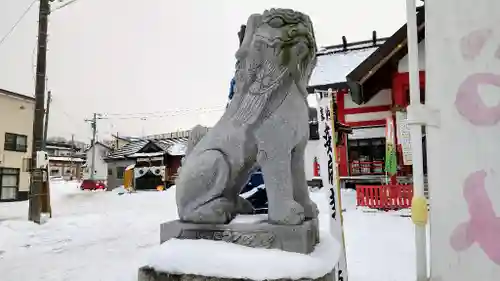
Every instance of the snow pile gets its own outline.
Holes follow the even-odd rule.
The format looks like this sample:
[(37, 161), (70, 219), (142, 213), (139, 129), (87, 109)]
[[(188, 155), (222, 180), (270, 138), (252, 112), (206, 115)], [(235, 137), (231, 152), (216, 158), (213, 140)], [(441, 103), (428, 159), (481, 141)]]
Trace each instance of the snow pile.
[[(339, 243), (332, 238), (328, 233), (321, 233), (321, 241), (316, 247), (313, 253), (307, 255), (271, 249), (262, 249), (252, 248), (220, 241), (198, 240), (185, 240), (173, 239), (164, 243), (155, 250), (148, 263), (152, 267), (159, 271), (174, 273), (185, 273), (198, 275), (258, 280), (264, 280), (286, 278), (296, 279), (305, 278), (318, 278), (324, 276), (332, 270), (339, 253)], [(252, 261), (253, 265), (249, 267), (247, 261)]]
[(237, 224), (242, 223), (251, 224), (255, 224), (260, 223), (266, 221), (268, 217), (267, 214), (257, 214), (255, 215), (239, 215), (234, 218), (230, 223), (231, 224)]
[[(320, 242), (312, 253), (308, 255), (293, 253), (272, 249), (264, 249), (252, 248), (220, 241), (200, 240), (186, 240), (172, 239), (164, 243), (154, 250), (148, 261), (147, 265), (158, 271), (164, 272), (192, 274), (225, 278), (234, 278), (260, 280), (288, 278), (292, 279), (309, 278), (318, 278), (330, 273), (339, 257), (340, 244), (328, 233), (329, 227), (329, 207), (326, 194), (322, 191), (311, 193), (311, 198), (317, 203), (320, 211)], [(267, 215), (258, 215), (256, 216), (238, 216), (233, 222), (256, 223), (267, 219)], [(249, 267), (245, 260), (250, 260), (259, 263)], [(260, 186), (246, 193), (249, 193), (265, 186)]]
[(78, 196), (78, 195), (87, 193), (89, 192), (85, 192), (80, 189), (80, 182), (76, 181), (51, 181), (50, 184), (50, 192), (51, 200), (66, 199), (69, 197)]
[[(119, 196), (114, 192), (95, 192), (79, 190), (77, 182), (62, 182), (51, 182), (51, 193), (53, 216), (45, 225), (37, 225), (27, 220), (28, 202), (0, 202), (0, 280), (31, 280), (58, 281), (65, 280), (80, 281), (95, 280), (118, 281), (137, 281), (137, 270), (147, 262), (159, 246), (160, 224), (167, 221), (177, 219), (177, 208), (175, 202), (175, 187), (162, 192), (138, 192)], [(415, 257), (413, 225), (410, 218), (401, 217), (394, 212), (380, 213), (366, 213), (356, 210), (356, 197), (354, 191), (342, 191), (343, 207), (348, 209), (344, 214), (345, 235), (349, 275), (349, 281), (414, 281), (415, 271)], [(320, 207), (320, 229), (323, 235), (329, 228), (327, 193), (325, 189), (311, 193), (312, 198)], [(240, 258), (240, 262), (257, 271), (263, 262), (245, 257)], [(265, 219), (265, 215), (257, 216), (239, 216), (234, 221), (252, 223)], [(311, 267), (317, 256), (311, 256), (303, 265), (289, 264), (287, 270), (297, 270), (294, 268)], [(211, 255), (201, 263), (209, 262), (215, 256)], [(308, 274), (319, 268), (315, 265)], [(316, 249), (315, 254), (322, 254)], [(334, 259), (328, 262), (334, 264)]]
[(260, 185), (244, 193), (240, 194), (240, 196), (246, 199), (253, 195), (255, 193), (260, 189), (265, 189), (265, 185)]
[(128, 192), (123, 185), (120, 186), (113, 189), (113, 192), (117, 193), (118, 195), (122, 195)]
[(109, 281), (136, 280), (129, 277), (137, 276), (137, 270), (146, 259), (152, 246), (158, 246), (159, 226), (163, 222), (177, 218), (177, 210), (175, 202), (175, 188), (162, 192), (140, 192), (119, 196), (114, 192), (106, 192), (80, 191), (77, 182), (51, 182), (51, 193), (53, 216), (46, 224), (38, 225), (27, 220), (28, 202), (0, 203), (0, 280), (10, 281), (19, 280), (36, 280), (53, 281), (70, 280), (74, 281), (103, 280)]

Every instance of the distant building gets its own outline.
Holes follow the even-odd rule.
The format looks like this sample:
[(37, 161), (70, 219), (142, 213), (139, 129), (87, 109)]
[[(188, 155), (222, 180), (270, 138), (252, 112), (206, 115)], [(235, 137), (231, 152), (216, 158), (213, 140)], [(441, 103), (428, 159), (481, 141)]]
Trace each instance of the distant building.
[(159, 184), (165, 184), (169, 185), (173, 184), (175, 179), (183, 157), (184, 157), (188, 133), (179, 137), (181, 134), (176, 135), (173, 133), (146, 137), (146, 139), (132, 141), (122, 147), (111, 152), (105, 159), (108, 166), (107, 185), (109, 190), (123, 185), (124, 173), (128, 167), (134, 170), (135, 185), (136, 189), (154, 189)]
[(111, 135), (112, 139), (110, 140), (105, 141), (101, 141), (101, 143), (109, 147), (113, 150), (119, 149), (128, 144), (136, 140), (141, 140), (138, 138), (136, 138), (124, 136), (120, 136), (117, 134), (115, 135)]
[(28, 200), (30, 175), (26, 170), (23, 159), (28, 159), (31, 155), (31, 149), (35, 98), (5, 90), (0, 89), (0, 189), (0, 201)]
[(53, 178), (76, 179), (80, 179), (81, 175), (81, 170), (82, 166), (85, 161), (80, 152), (80, 149), (75, 147), (71, 144), (59, 142), (47, 142), (46, 146), (46, 150), (49, 156), (49, 176)]

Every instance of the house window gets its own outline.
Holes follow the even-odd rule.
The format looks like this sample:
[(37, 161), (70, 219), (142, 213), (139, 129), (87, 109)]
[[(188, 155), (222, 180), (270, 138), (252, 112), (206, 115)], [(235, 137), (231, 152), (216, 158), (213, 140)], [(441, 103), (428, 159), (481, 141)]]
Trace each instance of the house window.
[(5, 133), (5, 137), (4, 150), (9, 151), (26, 152), (27, 150), (27, 136), (10, 133)]
[(116, 169), (117, 175), (117, 179), (123, 179), (124, 177), (124, 175), (125, 167), (117, 167)]
[(348, 142), (348, 153), (351, 175), (372, 174), (384, 174), (385, 146), (385, 138), (370, 138), (368, 139), (350, 139)]
[(317, 110), (314, 108), (310, 107), (309, 110), (309, 140), (319, 140), (320, 138), (318, 130)]
[(316, 120), (315, 123), (310, 122), (309, 125), (309, 140), (319, 140), (320, 138), (319, 132), (318, 129), (318, 124)]
[(0, 200), (13, 200), (17, 199), (17, 195), (19, 187), (19, 169), (13, 168), (0, 168)]
[(57, 169), (51, 169), (50, 174), (50, 176), (55, 176), (59, 175), (59, 170)]
[(110, 168), (108, 168), (107, 172), (108, 176), (112, 176), (113, 174), (113, 170)]

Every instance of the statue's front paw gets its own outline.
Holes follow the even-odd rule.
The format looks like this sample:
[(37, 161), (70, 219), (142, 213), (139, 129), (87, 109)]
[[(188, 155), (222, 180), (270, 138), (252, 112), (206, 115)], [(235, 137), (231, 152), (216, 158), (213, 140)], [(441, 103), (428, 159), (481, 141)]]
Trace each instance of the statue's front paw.
[(319, 211), (318, 207), (316, 203), (312, 201), (308, 201), (310, 202), (303, 204), (305, 217), (307, 219), (314, 219), (318, 217)]
[(305, 219), (305, 215), (304, 208), (298, 203), (292, 200), (281, 202), (276, 205), (271, 205), (271, 202), (270, 202), (268, 214), (270, 222), (275, 224), (292, 225), (298, 225), (303, 223)]
[(233, 206), (227, 199), (223, 198), (218, 198), (214, 200), (206, 203), (192, 210), (187, 211), (180, 214), (181, 221), (193, 223), (204, 224), (227, 224), (233, 219), (235, 215), (233, 211)]

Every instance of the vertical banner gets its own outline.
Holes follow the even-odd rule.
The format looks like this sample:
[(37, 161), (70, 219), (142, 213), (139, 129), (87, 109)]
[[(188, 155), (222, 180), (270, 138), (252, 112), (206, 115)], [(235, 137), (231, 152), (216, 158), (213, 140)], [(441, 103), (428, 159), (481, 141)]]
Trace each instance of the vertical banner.
[(339, 180), (335, 135), (333, 104), (334, 100), (333, 93), (329, 90), (328, 92), (317, 93), (318, 105), (317, 111), (318, 113), (318, 128), (321, 142), (319, 155), (320, 163), (320, 174), (323, 184), (324, 189), (328, 192), (328, 196), (330, 209), (330, 233), (341, 245), (341, 250), (338, 263), (335, 267), (335, 281), (348, 281), (347, 265), (345, 247), (344, 235), (342, 219), (341, 194)]
[[(430, 253), (431, 279), (443, 281), (466, 281), (470, 280), (495, 281), (500, 280), (500, 120), (500, 26), (498, 22), (500, 15), (500, 0), (473, 1), (459, 0), (425, 1), (425, 56), (426, 79), (425, 106), (434, 111), (428, 120), (433, 122), (426, 126), (428, 178), (429, 189), (432, 196), (430, 211)], [(413, 153), (413, 163), (417, 162)]]
[(396, 114), (396, 122), (398, 130), (397, 129), (398, 142), (401, 146), (403, 165), (412, 165), (412, 157), (411, 144), (410, 131), (407, 120), (407, 112), (397, 111)]

